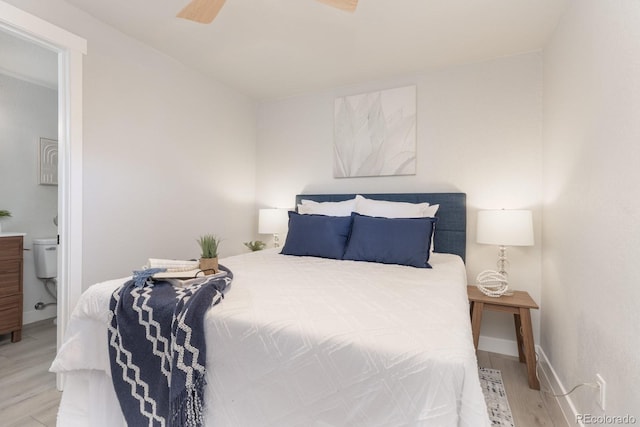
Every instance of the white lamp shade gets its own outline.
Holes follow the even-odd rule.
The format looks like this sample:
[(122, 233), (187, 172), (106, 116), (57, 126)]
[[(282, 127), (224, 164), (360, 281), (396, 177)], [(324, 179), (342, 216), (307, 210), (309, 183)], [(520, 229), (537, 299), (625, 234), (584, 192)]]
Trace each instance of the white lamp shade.
[(534, 245), (533, 225), (532, 218), (532, 212), (528, 210), (506, 210), (483, 210), (478, 212), (477, 233), (477, 242), (483, 244), (490, 244), (502, 246), (530, 246)]
[(268, 208), (259, 210), (259, 234), (275, 234), (286, 230), (288, 223), (288, 214), (286, 209)]

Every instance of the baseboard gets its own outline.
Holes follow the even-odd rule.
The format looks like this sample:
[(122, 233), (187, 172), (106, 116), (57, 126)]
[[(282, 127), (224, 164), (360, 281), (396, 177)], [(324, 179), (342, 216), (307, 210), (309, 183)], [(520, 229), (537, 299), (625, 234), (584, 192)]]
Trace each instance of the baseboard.
[(496, 353), (518, 357), (518, 350), (516, 341), (485, 336), (481, 335), (479, 339), (478, 348), (480, 350)]
[[(541, 383), (548, 385), (552, 393), (557, 394), (565, 394), (567, 391), (550, 363), (546, 355), (540, 346), (536, 345), (536, 351), (538, 355), (538, 372), (540, 376)], [(570, 396), (565, 396), (557, 398), (558, 403), (568, 425), (575, 426), (584, 427), (584, 424), (578, 420), (576, 408)]]
[(23, 312), (23, 325), (34, 323), (39, 321), (56, 317), (57, 311), (57, 307), (54, 305), (46, 307), (42, 310), (32, 310)]

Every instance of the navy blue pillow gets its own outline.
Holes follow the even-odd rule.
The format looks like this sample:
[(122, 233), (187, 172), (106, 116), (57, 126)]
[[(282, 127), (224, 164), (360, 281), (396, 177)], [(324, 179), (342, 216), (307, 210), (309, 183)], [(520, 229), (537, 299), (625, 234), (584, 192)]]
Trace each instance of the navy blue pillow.
[(433, 230), (437, 218), (391, 218), (371, 217), (353, 213), (352, 230), (343, 259), (348, 260), (364, 261), (412, 266), (422, 268), (431, 268), (428, 261)]
[(286, 255), (309, 256), (338, 259), (342, 259), (350, 232), (352, 219), (350, 216), (346, 217), (338, 217), (319, 215), (305, 215), (299, 214), (293, 211), (289, 211), (289, 222), (287, 238), (281, 253)]

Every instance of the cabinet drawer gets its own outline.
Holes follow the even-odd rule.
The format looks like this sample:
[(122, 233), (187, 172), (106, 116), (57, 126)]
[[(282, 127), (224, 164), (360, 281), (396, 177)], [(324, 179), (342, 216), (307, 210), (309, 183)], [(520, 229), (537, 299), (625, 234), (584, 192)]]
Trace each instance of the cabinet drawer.
[(1, 298), (0, 299), (0, 333), (10, 332), (21, 328), (22, 322), (22, 297), (19, 295)]
[(22, 260), (5, 260), (0, 262), (0, 297), (17, 294), (21, 292), (22, 274)]
[(23, 239), (20, 235), (16, 237), (4, 237), (0, 238), (0, 260), (13, 259), (22, 259), (23, 245)]

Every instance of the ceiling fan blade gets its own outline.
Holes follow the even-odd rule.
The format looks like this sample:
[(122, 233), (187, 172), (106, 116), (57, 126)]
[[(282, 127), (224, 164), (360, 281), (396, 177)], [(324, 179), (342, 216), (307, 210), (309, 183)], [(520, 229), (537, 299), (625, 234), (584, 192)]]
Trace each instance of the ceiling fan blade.
[(177, 17), (205, 24), (211, 23), (217, 15), (222, 7), (225, 3), (225, 0), (193, 0), (177, 14)]
[(358, 4), (358, 0), (317, 0), (320, 2), (336, 8), (350, 12), (354, 12)]

